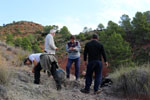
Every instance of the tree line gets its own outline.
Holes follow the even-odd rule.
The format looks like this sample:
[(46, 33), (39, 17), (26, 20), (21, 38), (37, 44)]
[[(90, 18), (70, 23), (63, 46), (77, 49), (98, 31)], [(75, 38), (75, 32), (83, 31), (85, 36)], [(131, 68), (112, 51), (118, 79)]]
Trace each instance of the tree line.
[(120, 20), (118, 24), (112, 21), (109, 21), (107, 26), (106, 29), (102, 23), (100, 23), (97, 27), (97, 29), (88, 31), (90, 30), (86, 27), (85, 27), (83, 32), (80, 33), (77, 37), (82, 41), (89, 39), (89, 38), (93, 30), (93, 32), (98, 34), (100, 38), (100, 42), (102, 42), (106, 50), (106, 52), (107, 56), (112, 68), (115, 67), (115, 68), (121, 65), (122, 64), (129, 63), (131, 64), (136, 63), (141, 64), (146, 63), (150, 61), (150, 11), (145, 11), (147, 12), (137, 12), (131, 21), (131, 19), (128, 15), (124, 14), (120, 17)]
[[(100, 37), (99, 41), (103, 44), (106, 50), (107, 57), (111, 67), (115, 67), (115, 68), (121, 65), (122, 64), (128, 63), (132, 64), (135, 63), (139, 63), (141, 64), (150, 61), (150, 34), (150, 11), (145, 11), (147, 12), (137, 12), (133, 18), (131, 19), (128, 15), (124, 14), (120, 17), (120, 20), (118, 24), (112, 21), (109, 21), (107, 27), (105, 27), (101, 22), (94, 31), (92, 28), (84, 27), (83, 32), (76, 36), (79, 41), (84, 43), (85, 41), (90, 39), (93, 33), (97, 33)], [(56, 29), (58, 34), (62, 36), (59, 37), (55, 39), (58, 40), (62, 38), (63, 42), (68, 41), (69, 37), (71, 34), (67, 27), (65, 26), (58, 30), (59, 27), (55, 25), (46, 25), (48, 26), (44, 26), (44, 32), (39, 31), (37, 32), (38, 36), (33, 36), (35, 35), (30, 34), (24, 37), (18, 37), (14, 39), (12, 38), (15, 37), (11, 34), (8, 34), (6, 41), (9, 44), (14, 45), (17, 47), (21, 47), (26, 50), (37, 52), (40, 52), (41, 50), (39, 47), (40, 42), (43, 43), (45, 35), (48, 34), (50, 29), (54, 28)], [(59, 42), (55, 43), (60, 45), (58, 46), (62, 46), (60, 42), (58, 43)]]

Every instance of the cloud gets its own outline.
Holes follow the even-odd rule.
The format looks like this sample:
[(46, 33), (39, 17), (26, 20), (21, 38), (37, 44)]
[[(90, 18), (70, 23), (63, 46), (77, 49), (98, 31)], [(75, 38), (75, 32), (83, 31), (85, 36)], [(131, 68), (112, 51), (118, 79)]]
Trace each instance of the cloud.
[(82, 26), (80, 19), (78, 17), (74, 17), (68, 16), (64, 18), (65, 19), (59, 22), (55, 22), (52, 24), (58, 25), (61, 29), (63, 26), (67, 26), (67, 27), (71, 33), (72, 34), (80, 34), (78, 33), (82, 32), (83, 28), (83, 24)]
[(105, 25), (106, 26), (109, 20), (111, 20), (117, 23), (119, 22), (120, 18), (123, 14), (125, 14), (129, 15), (129, 16), (132, 20), (132, 17), (134, 17), (136, 12), (138, 11), (143, 12), (144, 12), (150, 9), (150, 6), (147, 5), (150, 3), (150, 0), (99, 0), (99, 4), (100, 3), (102, 7), (98, 9), (100, 10), (99, 11), (96, 16), (96, 20)]
[(81, 15), (73, 16), (69, 15), (65, 17), (63, 17), (61, 21), (52, 23), (61, 26), (59, 27), (66, 26), (67, 26), (71, 33), (74, 34), (78, 34), (83, 31), (83, 28), (86, 27), (94, 29), (96, 29), (98, 24), (101, 23), (106, 27), (107, 27), (107, 24), (110, 20), (116, 23), (118, 23), (120, 21), (120, 17), (124, 14), (127, 14), (132, 19), (137, 11), (144, 12), (149, 10), (150, 9), (149, 2), (150, 4), (150, 0), (99, 0), (99, 7), (92, 12), (80, 14)]
[(61, 21), (53, 23), (54, 25), (58, 25), (61, 29), (63, 26), (67, 26), (67, 27), (71, 33), (71, 34), (76, 35), (74, 34), (78, 34), (83, 31), (84, 27), (93, 28), (91, 29), (96, 29), (98, 25), (99, 24), (96, 24), (92, 22), (89, 21), (92, 20), (91, 21), (96, 19), (92, 19), (94, 17), (84, 16), (84, 20), (83, 18), (74, 17), (68, 16), (64, 18), (63, 21)]
[(108, 21), (110, 21), (110, 20), (114, 22), (118, 23), (122, 14), (128, 14), (129, 12), (124, 10), (116, 9), (117, 10), (109, 9), (105, 10), (107, 11), (102, 11), (99, 13), (97, 13), (96, 18), (97, 22), (101, 23), (105, 26), (107, 26)]

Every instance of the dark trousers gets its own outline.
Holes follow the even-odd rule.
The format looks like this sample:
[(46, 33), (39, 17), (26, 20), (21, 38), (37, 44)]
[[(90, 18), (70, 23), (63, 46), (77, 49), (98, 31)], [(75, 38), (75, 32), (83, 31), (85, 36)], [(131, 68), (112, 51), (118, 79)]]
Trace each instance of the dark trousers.
[(94, 91), (97, 91), (99, 88), (100, 82), (101, 84), (102, 76), (102, 65), (101, 61), (92, 61), (90, 62), (89, 62), (87, 66), (86, 77), (85, 85), (85, 89), (89, 91), (90, 89), (90, 87), (92, 83), (93, 71), (95, 74), (94, 89)]
[(75, 73), (76, 81), (79, 77), (80, 65), (80, 58), (74, 59), (69, 59), (68, 57), (68, 60), (66, 68), (67, 77), (69, 78), (70, 76), (70, 69), (72, 65), (72, 63), (75, 63)]
[[(42, 68), (40, 63), (38, 63), (36, 67), (34, 69), (34, 83), (39, 84), (40, 82), (40, 72)], [(55, 62), (51, 64), (52, 68), (51, 66), (51, 73), (55, 81), (57, 86), (60, 86), (61, 84), (57, 77), (56, 73), (56, 69), (57, 67)]]
[(53, 64), (52, 62), (51, 73), (56, 83), (56, 85), (57, 89), (61, 87), (61, 82), (58, 77), (56, 73), (57, 66), (55, 62)]
[(36, 67), (35, 65), (34, 72), (34, 83), (39, 84), (40, 82), (40, 72), (42, 68), (40, 63), (38, 63)]

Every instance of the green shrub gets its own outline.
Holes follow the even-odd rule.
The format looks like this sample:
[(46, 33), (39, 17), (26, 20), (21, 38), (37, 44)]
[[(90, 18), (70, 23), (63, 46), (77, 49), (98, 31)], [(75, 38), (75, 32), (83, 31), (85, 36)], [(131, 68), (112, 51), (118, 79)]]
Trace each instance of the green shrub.
[(14, 42), (15, 46), (17, 47), (21, 47), (22, 42), (22, 38), (21, 37), (17, 37), (15, 41)]
[(122, 66), (121, 68), (117, 70), (112, 74), (109, 76), (111, 76), (114, 83), (113, 84), (112, 89), (116, 94), (120, 93), (125, 96), (128, 97), (130, 97), (143, 98), (144, 95), (144, 99), (145, 98), (149, 98), (150, 92), (150, 64), (145, 64), (145, 65), (138, 67), (140, 66), (131, 67), (127, 65), (126, 66)]
[(8, 34), (6, 38), (6, 43), (10, 45), (14, 45), (13, 42), (14, 42), (13, 37), (13, 35), (12, 34)]
[(81, 39), (79, 40), (84, 41), (86, 39), (85, 34), (86, 33), (80, 33), (77, 37), (77, 39)]
[(37, 43), (32, 45), (32, 49), (34, 52), (35, 53), (40, 53), (41, 51), (41, 50), (38, 45)]
[(21, 45), (24, 50), (32, 51), (32, 47), (31, 49), (32, 45), (30, 41), (27, 37), (24, 37), (22, 40), (22, 44)]

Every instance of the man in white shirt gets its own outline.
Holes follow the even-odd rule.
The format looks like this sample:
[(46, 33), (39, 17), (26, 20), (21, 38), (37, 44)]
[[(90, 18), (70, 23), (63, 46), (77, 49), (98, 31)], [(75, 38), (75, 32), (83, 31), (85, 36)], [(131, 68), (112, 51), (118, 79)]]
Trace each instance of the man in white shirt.
[[(49, 70), (50, 70), (51, 74), (53, 77), (56, 83), (56, 86), (57, 90), (61, 90), (61, 84), (59, 80), (58, 79), (57, 73), (56, 70), (58, 68), (57, 63), (58, 62), (54, 60), (53, 62), (49, 61), (51, 62), (47, 62), (47, 61), (51, 60), (47, 58), (49, 54), (35, 53), (36, 54), (32, 54), (28, 56), (29, 57), (24, 60), (24, 65), (31, 65), (33, 62), (34, 67), (33, 67), (32, 71), (34, 74), (34, 83), (36, 84), (40, 84), (40, 71), (44, 68), (43, 65), (44, 63), (48, 64), (52, 64), (47, 66), (51, 66)], [(42, 61), (43, 57), (45, 62), (42, 63)], [(42, 55), (42, 59), (41, 57)]]
[(51, 54), (55, 54), (55, 51), (58, 49), (55, 45), (53, 37), (55, 36), (56, 30), (52, 29), (51, 29), (48, 35), (46, 36), (45, 41), (45, 52)]
[(26, 60), (25, 58), (24, 64), (27, 65), (31, 65), (33, 62), (34, 68), (33, 66), (32, 71), (34, 74), (34, 82), (35, 84), (39, 84), (40, 82), (40, 72), (42, 68), (40, 62), (40, 57), (42, 53), (38, 53), (34, 54), (29, 55), (29, 56)]

